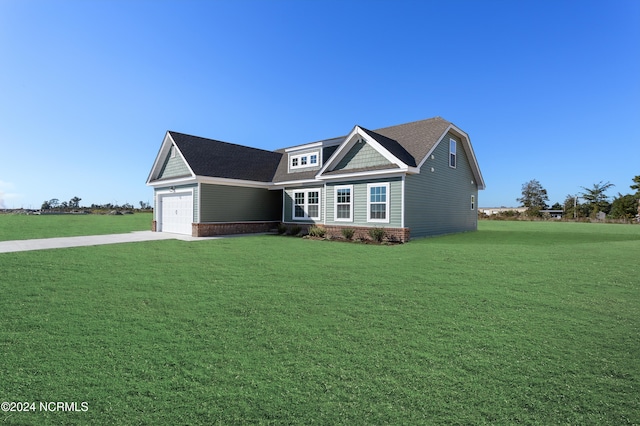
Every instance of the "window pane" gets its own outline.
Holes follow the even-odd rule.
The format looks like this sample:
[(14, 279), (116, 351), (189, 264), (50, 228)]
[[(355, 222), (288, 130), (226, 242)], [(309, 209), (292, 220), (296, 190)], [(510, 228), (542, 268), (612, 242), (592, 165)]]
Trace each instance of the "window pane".
[(311, 155), (310, 158), (310, 164), (316, 164), (317, 162), (317, 155)]
[(338, 205), (337, 208), (337, 218), (349, 219), (350, 217), (350, 205)]
[(300, 218), (304, 217), (304, 210), (303, 206), (296, 205), (295, 208), (295, 216), (296, 218)]
[(318, 204), (319, 198), (319, 193), (317, 192), (309, 192), (308, 195), (308, 204)]
[(337, 202), (340, 203), (350, 203), (350, 189), (338, 189), (337, 192)]
[(292, 161), (292, 166), (294, 167), (298, 166), (298, 158), (293, 158)]
[(319, 207), (316, 203), (316, 205), (309, 205), (308, 208), (308, 216), (311, 217), (319, 217)]
[(371, 219), (386, 219), (386, 205), (384, 204), (371, 204), (370, 207), (370, 215)]
[(308, 157), (304, 156), (302, 157), (301, 158), (301, 165), (306, 165), (307, 163), (307, 158)]
[(373, 203), (385, 203), (386, 201), (386, 187), (382, 186), (384, 187), (371, 187), (370, 190), (370, 202)]

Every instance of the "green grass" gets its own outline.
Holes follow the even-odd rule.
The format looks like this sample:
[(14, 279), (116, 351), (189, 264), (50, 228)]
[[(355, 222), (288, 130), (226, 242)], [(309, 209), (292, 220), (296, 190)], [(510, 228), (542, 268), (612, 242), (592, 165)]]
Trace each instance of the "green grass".
[(136, 213), (132, 215), (100, 215), (96, 214), (82, 215), (27, 215), (5, 214), (0, 215), (0, 241), (58, 237), (93, 235), (100, 235), (116, 233), (124, 233), (151, 229), (152, 213)]
[(378, 246), (315, 241), (274, 235), (197, 242), (167, 241), (0, 254), (0, 401), (88, 401), (88, 412), (0, 413), (0, 423), (29, 425), (76, 424), (558, 424), (624, 425), (640, 423), (640, 226), (557, 223), (480, 222), (480, 232), (421, 240), (398, 246)]

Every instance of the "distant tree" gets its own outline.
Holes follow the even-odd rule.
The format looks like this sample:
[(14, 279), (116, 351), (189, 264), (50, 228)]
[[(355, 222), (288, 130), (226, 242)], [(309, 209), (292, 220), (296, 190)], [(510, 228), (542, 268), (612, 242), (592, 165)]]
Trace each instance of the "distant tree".
[(81, 198), (77, 197), (73, 197), (69, 202), (69, 207), (72, 208), (80, 208), (79, 203), (81, 200)]
[(543, 188), (539, 181), (534, 179), (522, 185), (522, 197), (515, 200), (522, 204), (522, 206), (527, 208), (527, 214), (530, 216), (539, 216), (541, 210), (546, 208), (548, 199), (547, 190)]
[(149, 203), (142, 201), (139, 202), (140, 206), (141, 211), (142, 210), (146, 210), (151, 209), (151, 207)]
[(41, 210), (47, 210), (51, 209), (51, 206), (49, 201), (44, 201), (41, 206)]
[(634, 195), (640, 198), (640, 175), (637, 176), (636, 175), (633, 179), (634, 184), (630, 186), (631, 189), (636, 191)]
[(607, 190), (615, 185), (608, 182), (605, 183), (601, 182), (594, 184), (592, 188), (581, 187), (585, 190), (581, 195), (589, 205), (591, 217), (595, 217), (600, 210), (606, 213), (610, 211), (611, 206), (605, 193)]
[(566, 196), (563, 206), (564, 206), (564, 217), (569, 219), (574, 218), (588, 217), (590, 213), (589, 206), (580, 202), (580, 196), (570, 194)]
[(564, 209), (563, 205), (558, 202), (557, 202), (551, 206), (551, 209), (554, 210), (564, 210)]
[(638, 212), (638, 202), (636, 196), (631, 194), (623, 195), (618, 192), (618, 196), (614, 198), (611, 207), (610, 216), (617, 219), (631, 219), (635, 217)]
[(59, 205), (60, 204), (58, 199), (56, 198), (49, 200), (49, 202), (50, 208), (54, 209), (58, 207)]

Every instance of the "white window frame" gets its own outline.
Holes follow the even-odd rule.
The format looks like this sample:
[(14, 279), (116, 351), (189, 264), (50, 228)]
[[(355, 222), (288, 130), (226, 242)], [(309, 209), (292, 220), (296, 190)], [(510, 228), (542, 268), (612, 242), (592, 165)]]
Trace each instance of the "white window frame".
[(455, 169), (457, 165), (457, 141), (452, 138), (450, 138), (449, 145), (449, 167), (450, 167)]
[[(290, 155), (289, 159), (290, 169), (298, 169), (311, 167), (315, 167), (319, 165), (320, 154), (319, 151), (312, 151), (314, 152), (309, 152), (301, 154), (294, 155)], [(311, 163), (310, 161), (312, 156), (316, 155), (316, 163)]]
[[(339, 222), (353, 222), (354, 214), (353, 208), (354, 200), (354, 185), (339, 185), (334, 187), (334, 221)], [(350, 192), (349, 203), (338, 203), (338, 190), (349, 189)], [(338, 218), (338, 205), (349, 205), (350, 211), (350, 218)]]
[(471, 195), (471, 209), (472, 211), (475, 210), (475, 195)]
[[(371, 183), (367, 184), (367, 222), (385, 223), (389, 223), (390, 203), (390, 185), (387, 181), (387, 183)], [(385, 219), (373, 218), (371, 216), (371, 204), (383, 204), (378, 202), (372, 203), (371, 200), (371, 188), (384, 187), (385, 189), (385, 195), (386, 199), (385, 203)]]
[[(321, 210), (321, 204), (322, 192), (321, 188), (314, 189), (294, 190), (292, 193), (292, 220), (320, 220)], [(309, 206), (309, 192), (318, 192), (318, 212), (317, 216), (308, 216)], [(296, 194), (304, 194), (304, 204), (301, 205), (303, 209), (304, 215), (302, 216), (296, 216)]]

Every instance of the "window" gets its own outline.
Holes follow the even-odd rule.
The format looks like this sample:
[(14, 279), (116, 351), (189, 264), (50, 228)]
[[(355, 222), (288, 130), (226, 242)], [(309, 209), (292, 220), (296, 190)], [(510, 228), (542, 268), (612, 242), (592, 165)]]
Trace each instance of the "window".
[(373, 222), (382, 222), (389, 223), (389, 183), (377, 184), (367, 184), (368, 198), (367, 206), (368, 214), (368, 221)]
[(475, 210), (475, 195), (471, 195), (471, 210)]
[(456, 142), (454, 139), (450, 139), (450, 148), (449, 153), (450, 163), (450, 167), (455, 168), (456, 168)]
[(294, 218), (304, 218), (305, 216), (305, 193), (303, 192), (297, 192), (295, 193), (294, 194)]
[(295, 191), (293, 194), (293, 219), (320, 219), (320, 190), (305, 190), (303, 191)]
[(307, 213), (308, 217), (313, 218), (319, 218), (319, 191), (309, 191), (307, 194)]
[(352, 215), (353, 189), (353, 185), (347, 186), (335, 186), (335, 208), (334, 219), (337, 221), (353, 221)]
[(308, 167), (317, 166), (319, 165), (319, 152), (314, 152), (295, 155), (290, 155), (290, 168), (292, 169)]

